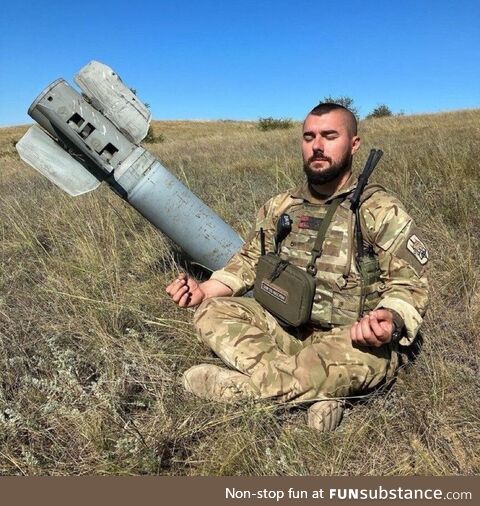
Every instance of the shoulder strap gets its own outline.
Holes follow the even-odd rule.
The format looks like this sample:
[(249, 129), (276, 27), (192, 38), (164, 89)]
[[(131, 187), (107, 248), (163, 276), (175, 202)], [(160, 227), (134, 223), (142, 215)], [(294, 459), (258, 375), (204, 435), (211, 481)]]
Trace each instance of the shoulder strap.
[(306, 268), (307, 272), (313, 276), (315, 276), (317, 272), (316, 261), (321, 256), (324, 242), (327, 230), (333, 218), (335, 212), (338, 207), (345, 198), (345, 196), (340, 196), (331, 201), (328, 208), (327, 212), (323, 220), (319, 229), (317, 237), (313, 248), (311, 254), (311, 258)]

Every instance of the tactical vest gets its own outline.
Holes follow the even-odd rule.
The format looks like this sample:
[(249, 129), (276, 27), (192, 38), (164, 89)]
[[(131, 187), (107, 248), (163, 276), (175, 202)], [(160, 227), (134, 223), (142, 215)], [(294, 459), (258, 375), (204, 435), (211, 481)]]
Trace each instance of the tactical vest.
[[(354, 237), (354, 216), (350, 208), (350, 202), (347, 198), (337, 209), (327, 230), (321, 257), (317, 260), (316, 289), (311, 318), (312, 323), (328, 328), (334, 326), (351, 324), (359, 318), (362, 305), (364, 312), (374, 309), (380, 300), (380, 293), (386, 287), (380, 279), (380, 271), (375, 257), (372, 258), (371, 267), (362, 286), (355, 259), (356, 251)], [(289, 214), (293, 221), (291, 232), (281, 245), (280, 256), (297, 266), (305, 268), (309, 261), (318, 230), (327, 210), (327, 206), (305, 202), (300, 204), (294, 204), (285, 211)], [(376, 191), (383, 188), (373, 185), (363, 192), (362, 203)]]

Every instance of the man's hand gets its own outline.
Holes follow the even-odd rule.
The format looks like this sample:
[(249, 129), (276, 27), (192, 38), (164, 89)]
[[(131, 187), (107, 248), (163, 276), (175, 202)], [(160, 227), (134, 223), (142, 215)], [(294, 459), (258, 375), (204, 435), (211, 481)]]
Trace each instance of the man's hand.
[(394, 330), (393, 317), (392, 313), (388, 310), (384, 309), (378, 309), (372, 311), (366, 315), (359, 321), (355, 322), (350, 329), (350, 334), (352, 343), (362, 346), (368, 346), (379, 347), (384, 344), (390, 342)]
[(206, 297), (205, 293), (202, 289), (200, 284), (194, 279), (190, 277), (185, 273), (181, 273), (172, 283), (167, 286), (166, 291), (177, 305), (181, 307), (191, 307), (199, 305)]
[(217, 280), (211, 279), (199, 284), (195, 279), (190, 277), (187, 273), (181, 273), (171, 284), (167, 286), (166, 291), (177, 305), (184, 308), (197, 306), (206, 299), (212, 297), (225, 297), (233, 295), (232, 289)]

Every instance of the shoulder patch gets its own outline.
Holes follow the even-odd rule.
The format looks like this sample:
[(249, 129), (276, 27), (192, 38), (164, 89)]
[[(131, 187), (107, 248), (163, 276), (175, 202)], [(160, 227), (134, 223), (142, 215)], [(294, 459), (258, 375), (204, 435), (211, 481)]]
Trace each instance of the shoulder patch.
[(429, 259), (428, 251), (424, 243), (420, 240), (416, 234), (412, 234), (408, 239), (406, 247), (408, 251), (410, 251), (413, 255), (418, 261), (421, 265), (425, 265)]

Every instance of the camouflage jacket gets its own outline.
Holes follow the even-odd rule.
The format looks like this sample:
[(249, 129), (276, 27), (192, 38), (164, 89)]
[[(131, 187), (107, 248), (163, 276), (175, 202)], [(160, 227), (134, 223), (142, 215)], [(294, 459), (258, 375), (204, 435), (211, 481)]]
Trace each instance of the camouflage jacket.
[[(428, 299), (428, 285), (425, 271), (429, 253), (420, 239), (420, 234), (412, 219), (398, 199), (382, 188), (369, 196), (368, 186), (363, 194), (367, 196), (360, 207), (360, 219), (364, 243), (371, 245), (378, 262), (378, 274), (373, 281), (362, 289), (356, 262), (356, 246), (354, 238), (354, 227), (355, 217), (350, 208), (350, 200), (344, 200), (335, 213), (326, 234), (322, 255), (317, 261), (316, 290), (312, 312), (311, 322), (322, 327), (348, 325), (357, 320), (362, 296), (365, 302), (364, 311), (382, 307), (393, 310), (403, 319), (406, 331), (400, 341), (401, 345), (408, 345), (413, 341), (422, 322)], [(265, 233), (267, 251), (273, 250), (273, 239), (278, 218), (282, 213), (288, 213), (293, 220), (292, 231), (281, 244), (280, 255), (297, 266), (305, 267), (308, 263), (321, 221), (326, 212), (327, 204), (336, 197), (350, 194), (357, 184), (353, 175), (340, 190), (325, 200), (319, 199), (306, 183), (276, 196), (271, 199), (259, 210), (254, 228), (240, 251), (234, 255), (224, 268), (213, 273), (212, 277), (230, 287), (235, 295), (242, 295), (253, 287), (257, 261), (260, 254), (260, 227)]]

